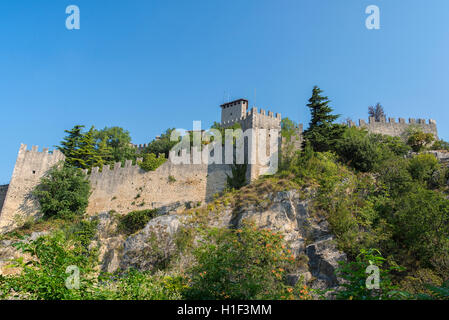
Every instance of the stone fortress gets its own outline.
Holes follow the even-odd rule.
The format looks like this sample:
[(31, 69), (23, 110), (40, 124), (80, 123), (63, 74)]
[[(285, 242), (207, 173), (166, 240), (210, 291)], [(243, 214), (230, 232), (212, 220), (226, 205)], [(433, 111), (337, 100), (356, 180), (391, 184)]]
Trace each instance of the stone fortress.
[[(225, 189), (227, 175), (231, 174), (230, 166), (226, 164), (174, 164), (169, 160), (154, 171), (146, 172), (130, 160), (122, 167), (121, 163), (115, 164), (112, 170), (108, 164), (101, 169), (93, 168), (88, 176), (92, 189), (87, 210), (87, 215), (114, 210), (122, 215), (134, 210), (158, 208), (167, 212), (208, 202), (213, 199), (213, 195)], [(57, 150), (50, 151), (46, 148), (41, 151), (35, 145), (29, 151), (23, 143), (20, 148), (10, 183), (9, 185), (0, 186), (0, 233), (8, 232), (28, 219), (39, 215), (39, 207), (31, 192), (50, 168), (66, 158)], [(248, 100), (240, 99), (221, 105), (221, 126), (227, 128), (238, 122), (243, 130), (252, 129), (256, 132), (260, 129), (281, 129), (281, 114), (255, 108), (249, 108)], [(398, 136), (402, 135), (410, 125), (419, 126), (423, 131), (432, 133), (437, 137), (437, 129), (435, 120), (426, 121), (410, 119), (407, 124), (403, 118), (396, 122), (391, 118), (387, 121), (383, 119), (377, 123), (371, 117), (368, 123), (360, 119), (359, 126), (364, 127), (370, 132)], [(302, 125), (298, 125), (295, 135), (289, 143), (279, 136), (279, 148), (290, 143), (299, 149), (302, 141)], [(250, 164), (248, 168), (247, 176), (250, 182), (266, 172), (267, 166)], [(277, 157), (279, 150), (271, 150), (268, 143), (266, 153), (270, 157)], [(256, 152), (256, 143), (249, 146), (245, 145), (245, 157), (248, 158), (248, 149), (252, 148), (251, 152)], [(355, 126), (354, 122), (348, 120), (348, 126)]]

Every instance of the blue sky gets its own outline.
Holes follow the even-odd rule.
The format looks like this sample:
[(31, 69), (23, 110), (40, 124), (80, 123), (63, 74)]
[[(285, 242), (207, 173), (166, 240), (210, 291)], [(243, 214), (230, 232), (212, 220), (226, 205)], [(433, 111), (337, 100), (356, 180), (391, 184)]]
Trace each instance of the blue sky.
[[(202, 120), (205, 127), (221, 117), (219, 106), (225, 99), (247, 98), (253, 106), (256, 89), (257, 107), (272, 110), (306, 125), (309, 119), (306, 104), (314, 84), (319, 85), (329, 97), (336, 112), (352, 119), (367, 118), (367, 106), (382, 102), (388, 116), (438, 119), (440, 137), (449, 140), (449, 126), (441, 125), (448, 120), (447, 97), (449, 78), (449, 1), (391, 0), (275, 0), (177, 0), (113, 0), (57, 0), (6, 0), (0, 2), (0, 131), (1, 135), (0, 184), (9, 182), (20, 143), (51, 147), (59, 143), (64, 135), (64, 130), (77, 124), (94, 125), (98, 128), (118, 125), (130, 130), (134, 143), (146, 143), (169, 127), (191, 129), (193, 120)], [(81, 12), (81, 29), (68, 31), (65, 26), (65, 8), (72, 4), (78, 5)], [(381, 30), (368, 30), (365, 26), (365, 8), (372, 4), (380, 6)]]

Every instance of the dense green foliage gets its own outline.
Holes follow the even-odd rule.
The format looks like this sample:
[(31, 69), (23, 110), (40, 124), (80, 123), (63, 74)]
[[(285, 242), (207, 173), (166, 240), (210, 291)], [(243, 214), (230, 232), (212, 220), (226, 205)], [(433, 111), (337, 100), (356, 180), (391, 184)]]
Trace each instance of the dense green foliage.
[(99, 131), (92, 126), (88, 132), (83, 133), (84, 126), (76, 125), (73, 129), (64, 131), (69, 134), (63, 140), (58, 148), (66, 157), (66, 164), (75, 167), (85, 169), (90, 169), (95, 166), (101, 168), (106, 164), (113, 165), (117, 162), (123, 163), (127, 160), (134, 160), (136, 157), (135, 149), (131, 144), (131, 138), (128, 131), (118, 127), (105, 128)]
[(172, 128), (171, 129), (167, 129), (165, 133), (161, 134), (161, 136), (157, 139), (153, 140), (147, 147), (144, 151), (144, 153), (148, 153), (156, 155), (163, 154), (164, 154), (167, 159), (169, 158), (169, 151), (179, 142), (177, 141), (171, 141), (170, 139), (172, 132), (176, 129)]
[(156, 155), (152, 153), (148, 153), (143, 155), (143, 161), (139, 161), (138, 164), (143, 170), (148, 171), (152, 171), (156, 170), (159, 166), (166, 162), (167, 159), (166, 159), (164, 154), (162, 152), (157, 158)]
[(39, 202), (40, 206), (40, 210), (46, 218), (55, 217), (69, 219), (83, 215), (87, 206), (90, 193), (90, 185), (85, 175), (80, 169), (72, 167), (59, 165), (54, 167), (41, 179), (40, 183), (33, 192), (33, 194)]
[(407, 144), (412, 148), (414, 152), (418, 152), (422, 151), (425, 147), (430, 145), (434, 140), (435, 138), (433, 134), (423, 132), (420, 128), (416, 127), (410, 127), (410, 128), (407, 133)]
[(67, 240), (63, 232), (57, 232), (55, 235), (42, 237), (35, 241), (30, 243), (21, 243), (17, 245), (24, 252), (32, 255), (35, 259), (26, 264), (22, 259), (14, 261), (14, 265), (23, 268), (23, 270), (20, 276), (12, 276), (0, 277), (0, 297), (4, 298), (12, 296), (23, 299), (52, 300), (65, 300), (92, 299), (95, 295), (94, 279), (84, 276), (80, 278), (79, 290), (71, 290), (66, 287), (66, 281), (70, 274), (66, 272), (68, 266), (76, 266), (82, 275), (89, 274), (94, 271), (90, 254), (86, 253), (85, 248), (77, 245), (77, 241), (71, 241)]
[(185, 294), (187, 298), (196, 299), (284, 299), (292, 296), (293, 288), (286, 286), (283, 281), (287, 270), (291, 266), (294, 259), (284, 246), (281, 236), (268, 230), (259, 230), (247, 224), (241, 229), (236, 230), (224, 229), (210, 229), (205, 236), (202, 244), (196, 249), (194, 254), (198, 263), (190, 270), (191, 277), (190, 285)]
[[(340, 267), (337, 271), (337, 275), (347, 281), (341, 285), (344, 289), (336, 293), (336, 299), (363, 300), (387, 300), (408, 297), (409, 295), (398, 291), (398, 287), (392, 284), (390, 272), (402, 269), (396, 266), (391, 266), (386, 269), (383, 267), (386, 259), (382, 257), (379, 251), (374, 249), (362, 249), (360, 253), (354, 261), (346, 262), (340, 262)], [(367, 279), (367, 267), (372, 266), (377, 267), (379, 272), (378, 282), (378, 288), (374, 287), (375, 279)], [(367, 287), (367, 281), (369, 285), (373, 285), (373, 287)], [(369, 273), (375, 273), (369, 270)]]
[(134, 211), (120, 217), (119, 225), (118, 226), (118, 230), (124, 233), (129, 235), (134, 233), (144, 228), (147, 223), (153, 218), (157, 215), (157, 209), (148, 209), (146, 210)]

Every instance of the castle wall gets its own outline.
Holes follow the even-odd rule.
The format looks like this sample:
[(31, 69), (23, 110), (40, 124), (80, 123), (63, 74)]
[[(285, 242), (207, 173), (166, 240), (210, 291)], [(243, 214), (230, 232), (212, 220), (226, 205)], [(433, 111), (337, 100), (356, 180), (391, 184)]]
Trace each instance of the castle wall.
[(178, 202), (182, 203), (189, 202), (196, 203), (200, 202), (204, 203), (212, 199), (214, 194), (224, 190), (226, 183), (226, 173), (231, 174), (230, 165), (208, 164), (174, 164), (169, 160), (154, 171), (146, 172), (137, 165), (132, 165), (131, 161), (127, 161), (124, 168), (117, 163), (111, 171), (106, 165), (100, 173), (95, 167), (89, 177), (92, 188), (92, 193), (89, 199), (88, 214), (93, 214), (113, 210), (119, 213), (124, 214), (134, 210), (152, 209), (172, 204)]
[[(368, 123), (364, 120), (359, 120), (359, 124), (358, 127), (365, 128), (371, 133), (374, 133), (400, 137), (404, 135), (409, 127), (413, 125), (419, 127), (423, 132), (428, 133), (432, 133), (438, 140), (438, 134), (437, 130), (436, 121), (431, 119), (426, 123), (426, 119), (416, 119), (410, 118), (407, 123), (404, 118), (399, 118), (397, 123), (394, 118), (388, 118), (390, 119), (382, 118), (380, 122), (376, 122), (373, 117), (370, 117)], [(354, 122), (348, 120), (348, 126), (357, 126)]]
[(16, 215), (22, 220), (38, 214), (38, 204), (30, 192), (38, 185), (40, 180), (50, 168), (65, 158), (63, 154), (57, 150), (50, 153), (45, 149), (40, 153), (37, 146), (33, 146), (31, 150), (27, 150), (27, 145), (21, 144), (11, 180), (8, 188), (0, 215), (0, 232), (4, 232), (13, 228), (17, 223)]

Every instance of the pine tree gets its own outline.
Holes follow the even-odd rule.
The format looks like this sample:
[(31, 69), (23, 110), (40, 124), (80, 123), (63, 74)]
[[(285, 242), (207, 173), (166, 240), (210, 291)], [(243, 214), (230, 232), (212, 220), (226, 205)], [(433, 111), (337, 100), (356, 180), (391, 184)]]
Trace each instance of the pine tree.
[(310, 110), (311, 114), (311, 120), (309, 124), (309, 128), (304, 132), (305, 141), (309, 141), (314, 151), (321, 152), (331, 150), (335, 143), (341, 136), (345, 130), (343, 125), (336, 124), (332, 123), (340, 116), (331, 114), (333, 110), (329, 105), (328, 97), (324, 96), (321, 96), (322, 91), (319, 87), (315, 86), (311, 97), (307, 106)]
[(83, 135), (82, 131), (84, 127), (83, 125), (76, 125), (70, 130), (65, 130), (65, 132), (69, 134), (61, 141), (61, 146), (57, 146), (57, 149), (61, 151), (65, 155), (66, 159), (66, 164), (78, 167), (79, 159), (77, 158), (77, 154)]

